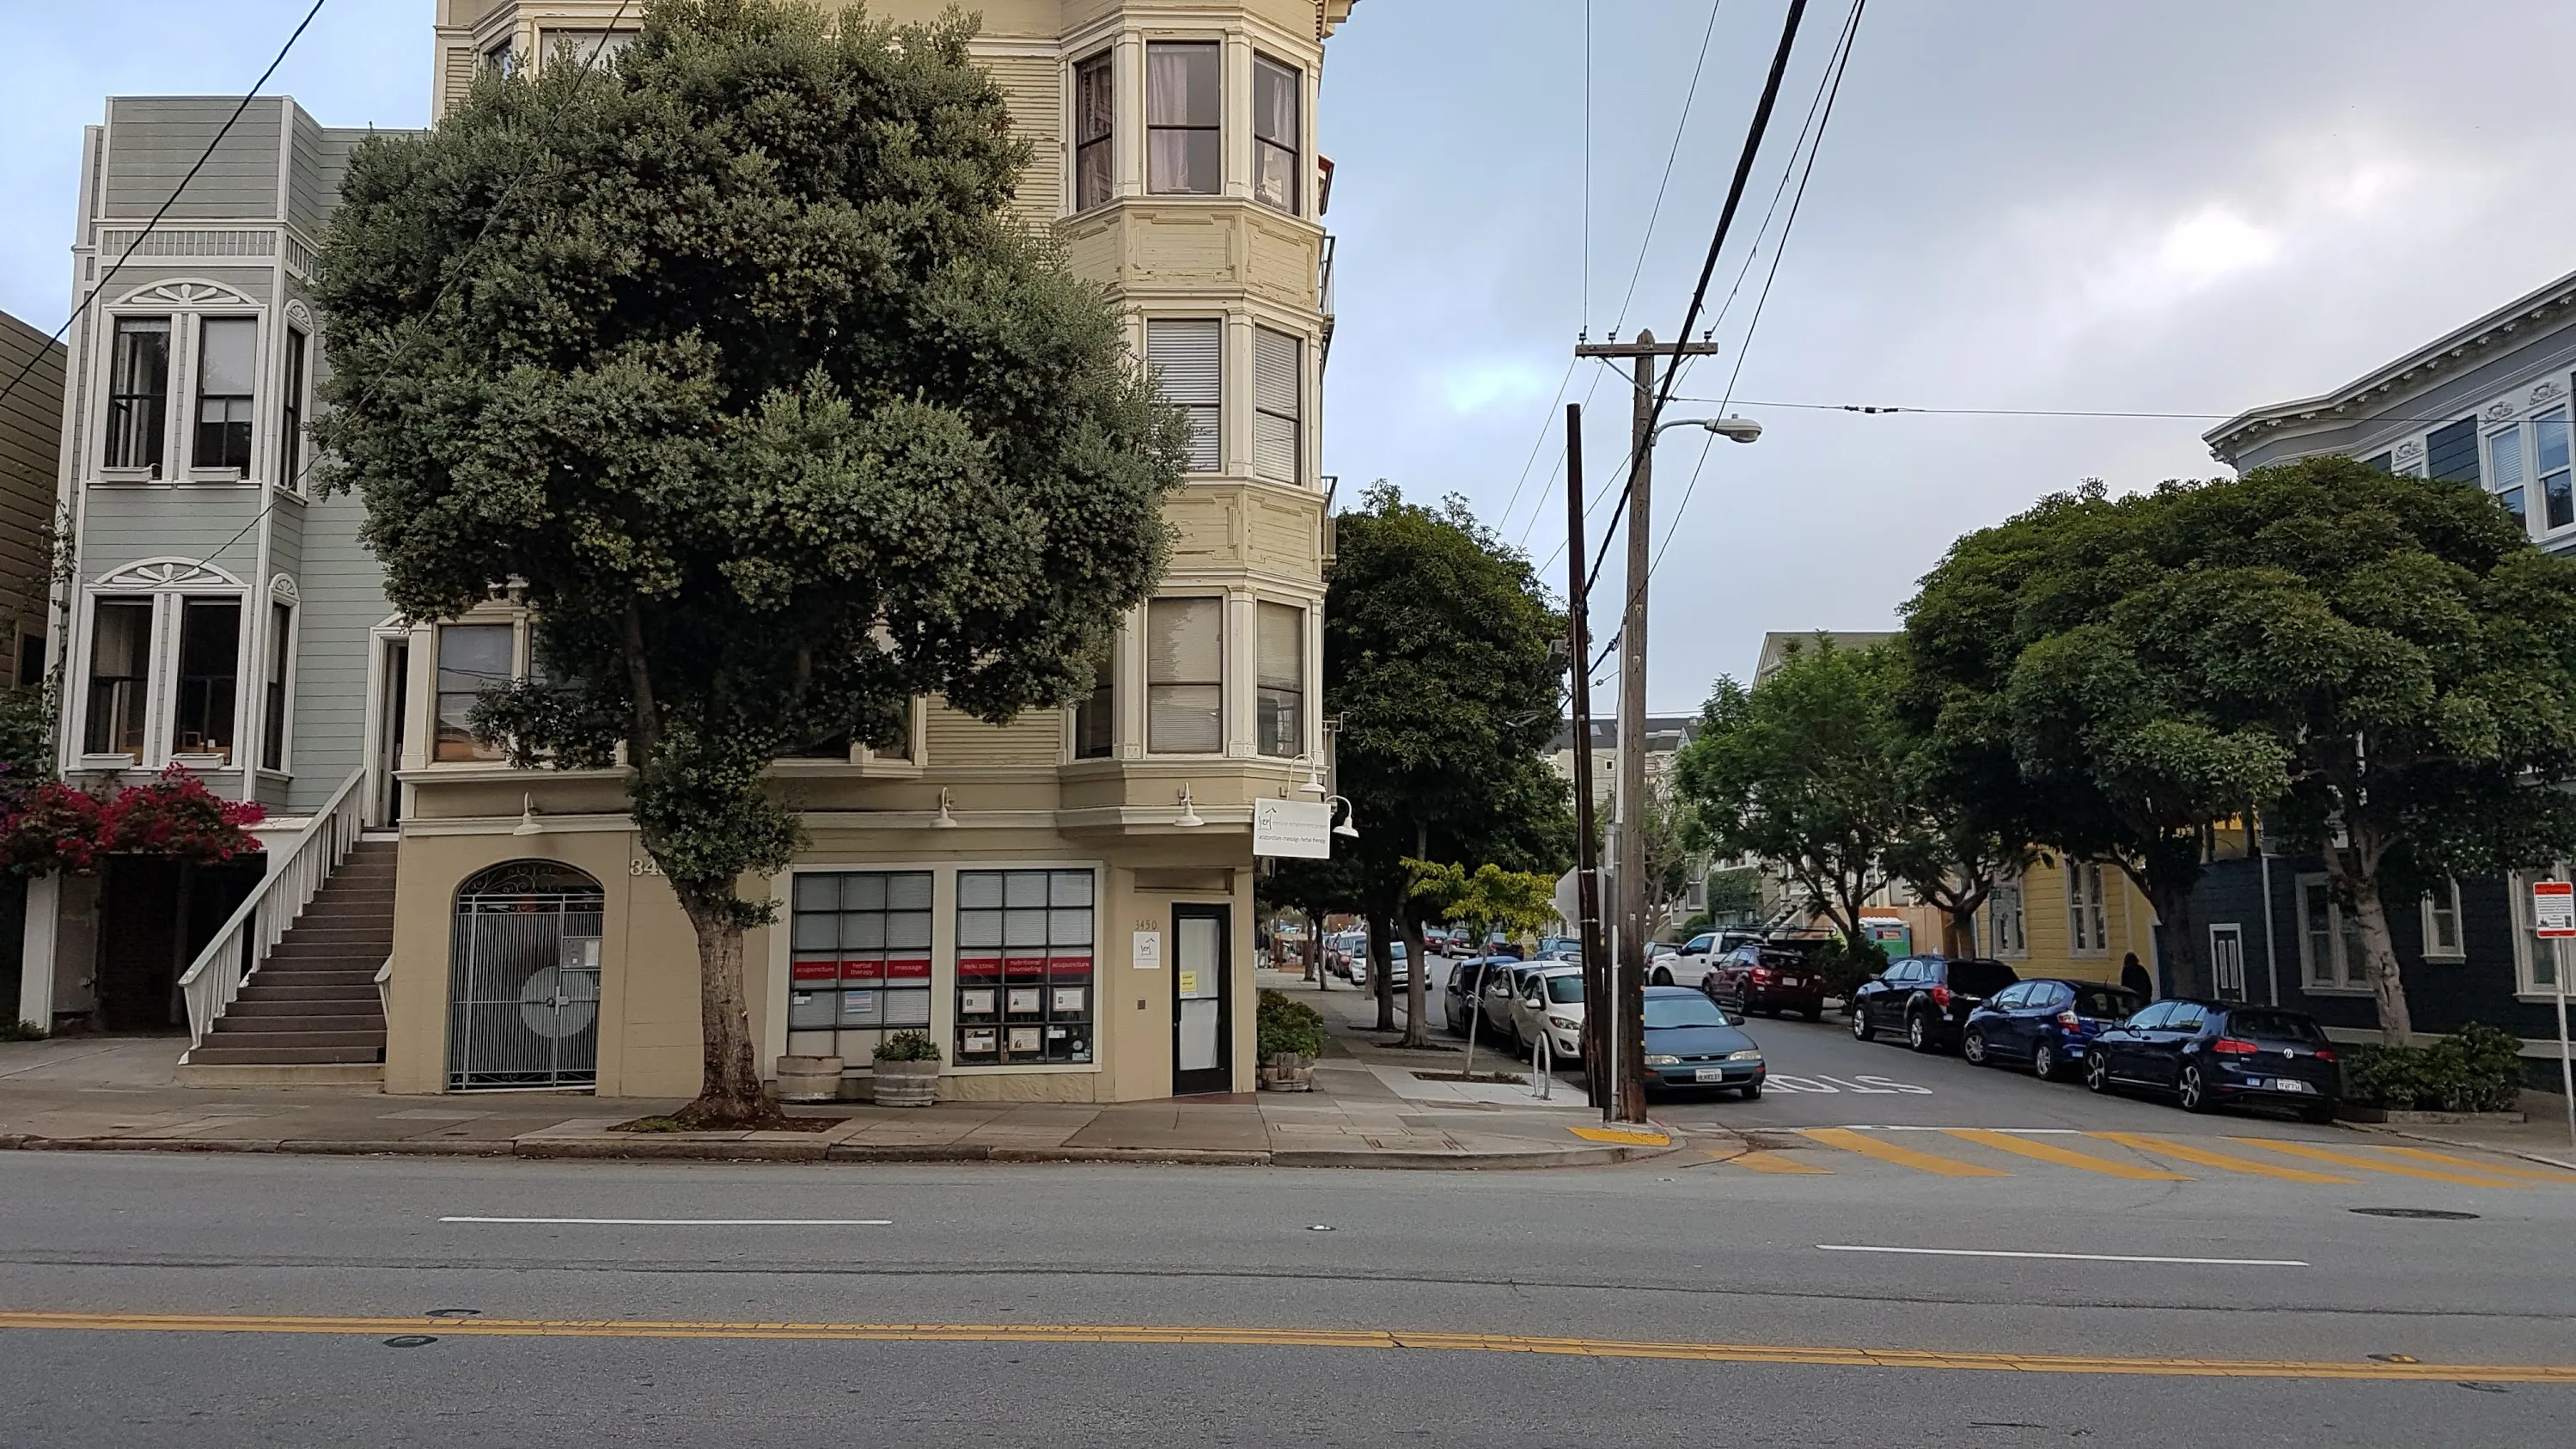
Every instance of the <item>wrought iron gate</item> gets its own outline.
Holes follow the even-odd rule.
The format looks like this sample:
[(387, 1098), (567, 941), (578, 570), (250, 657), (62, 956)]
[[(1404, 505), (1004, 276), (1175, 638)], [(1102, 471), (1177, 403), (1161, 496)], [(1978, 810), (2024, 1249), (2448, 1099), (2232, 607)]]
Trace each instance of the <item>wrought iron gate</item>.
[(450, 1090), (586, 1087), (596, 1082), (600, 952), (605, 894), (597, 881), (581, 871), (552, 862), (516, 861), (489, 868), (466, 881), (457, 898), (452, 944), (447, 1082)]

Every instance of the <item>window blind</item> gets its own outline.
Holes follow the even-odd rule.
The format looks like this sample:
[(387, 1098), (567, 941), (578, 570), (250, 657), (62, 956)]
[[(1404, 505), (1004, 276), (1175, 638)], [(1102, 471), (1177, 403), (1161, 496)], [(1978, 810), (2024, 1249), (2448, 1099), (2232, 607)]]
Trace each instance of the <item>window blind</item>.
[(1221, 468), (1221, 400), (1222, 394), (1221, 321), (1212, 319), (1153, 319), (1148, 322), (1148, 362), (1156, 374), (1164, 400), (1190, 412), (1192, 436), (1187, 466), (1193, 472), (1215, 472)]
[(1296, 337), (1264, 328), (1255, 329), (1253, 399), (1255, 407), (1254, 468), (1256, 476), (1284, 482), (1299, 481), (1301, 373), (1299, 341)]

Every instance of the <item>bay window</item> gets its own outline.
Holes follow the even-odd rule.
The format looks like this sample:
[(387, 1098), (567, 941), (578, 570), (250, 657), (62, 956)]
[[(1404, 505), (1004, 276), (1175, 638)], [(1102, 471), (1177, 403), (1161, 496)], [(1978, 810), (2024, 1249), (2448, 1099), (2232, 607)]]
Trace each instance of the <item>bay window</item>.
[(257, 322), (247, 318), (206, 318), (200, 324), (196, 432), (191, 464), (194, 468), (235, 470), (246, 478), (251, 464), (252, 410), (256, 357)]
[(2487, 486), (2497, 500), (2516, 521), (2528, 527), (2528, 508), (2523, 467), (2522, 428), (2514, 423), (2488, 436)]
[(101, 597), (94, 608), (84, 751), (91, 754), (124, 753), (141, 760), (145, 753), (148, 689), (155, 606), (150, 598)]
[(116, 324), (110, 365), (105, 466), (123, 469), (158, 469), (164, 460), (170, 368), (171, 318), (120, 318)]
[(1254, 198), (1261, 203), (1292, 214), (1301, 213), (1301, 181), (1300, 72), (1262, 57), (1255, 57), (1253, 78)]
[(503, 759), (505, 753), (476, 739), (470, 726), (470, 712), (484, 691), (509, 685), (515, 678), (515, 626), (507, 623), (488, 624), (452, 624), (439, 626), (437, 645), (433, 759), (440, 761), (487, 761)]
[(1112, 55), (1105, 51), (1075, 65), (1074, 145), (1075, 209), (1088, 209), (1108, 202), (1114, 194), (1114, 96)]
[(1254, 329), (1254, 475), (1290, 484), (1299, 481), (1301, 452), (1302, 347), (1299, 338), (1263, 327)]
[(1186, 468), (1193, 472), (1216, 472), (1222, 468), (1221, 428), (1222, 408), (1222, 322), (1218, 319), (1156, 319), (1147, 322), (1147, 360), (1156, 377), (1163, 400), (1186, 411), (1192, 426)]
[(1303, 631), (1304, 611), (1293, 605), (1263, 601), (1256, 607), (1257, 661), (1256, 752), (1263, 756), (1293, 758), (1303, 753), (1304, 642)]
[(1217, 754), (1223, 750), (1223, 599), (1205, 597), (1156, 599), (1149, 603), (1147, 617), (1147, 745), (1155, 753)]
[(174, 755), (213, 756), (225, 767), (233, 762), (238, 695), (239, 648), (242, 605), (240, 599), (186, 597), (180, 601), (179, 653), (171, 750)]
[(1147, 87), (1148, 191), (1157, 194), (1217, 195), (1222, 189), (1221, 47), (1215, 42), (1152, 43), (1146, 47)]

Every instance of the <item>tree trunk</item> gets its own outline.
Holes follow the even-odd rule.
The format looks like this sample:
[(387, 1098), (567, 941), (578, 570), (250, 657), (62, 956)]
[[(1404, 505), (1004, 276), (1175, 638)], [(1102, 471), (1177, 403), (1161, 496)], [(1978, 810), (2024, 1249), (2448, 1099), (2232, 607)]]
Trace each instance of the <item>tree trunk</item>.
[(1306, 914), (1307, 928), (1304, 953), (1305, 977), (1317, 983), (1319, 991), (1329, 990), (1329, 977), (1322, 960), (1324, 946), (1323, 915), (1320, 911), (1309, 910)]
[(1979, 903), (1944, 911), (1948, 929), (1948, 938), (1944, 942), (1944, 954), (1954, 957), (1974, 957), (1979, 954), (1977, 937), (1976, 914)]
[(784, 1122), (784, 1115), (764, 1091), (749, 1030), (744, 975), (744, 928), (732, 910), (730, 888), (704, 890), (680, 889), (679, 896), (697, 937), (700, 964), (703, 1061), (701, 1095), (674, 1115), (686, 1127), (705, 1129), (773, 1128)]
[(2404, 989), (2401, 967), (2395, 951), (2385, 903), (2375, 872), (2351, 876), (2345, 883), (2351, 893), (2376, 1005), (2378, 1024), (2388, 1045), (2408, 1045), (2412, 1034), (2410, 1007)]
[(1391, 943), (1393, 928), (1391, 920), (1383, 914), (1372, 913), (1365, 918), (1366, 922), (1370, 963), (1370, 986), (1375, 998), (1378, 1018), (1375, 1030), (1390, 1031), (1395, 1029), (1393, 998), (1390, 982), (1392, 956)]
[(1426, 993), (1428, 959), (1425, 949), (1424, 931), (1420, 920), (1409, 912), (1402, 917), (1402, 929), (1409, 960), (1405, 1027), (1399, 1045), (1410, 1048), (1427, 1048), (1432, 1045), (1426, 1027)]

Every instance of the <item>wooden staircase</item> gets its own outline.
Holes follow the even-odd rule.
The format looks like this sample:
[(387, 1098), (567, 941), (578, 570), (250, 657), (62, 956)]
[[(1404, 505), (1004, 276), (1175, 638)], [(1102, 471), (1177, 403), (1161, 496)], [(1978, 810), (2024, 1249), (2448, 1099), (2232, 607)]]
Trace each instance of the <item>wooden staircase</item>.
[[(375, 979), (392, 951), (397, 841), (361, 839), (328, 878), (187, 1058), (187, 1067), (223, 1068), (221, 1073), (189, 1074), (238, 1081), (249, 1075), (237, 1069), (340, 1068), (335, 1080), (365, 1066), (381, 1071), (387, 1029)], [(281, 1079), (326, 1073), (283, 1073)]]

